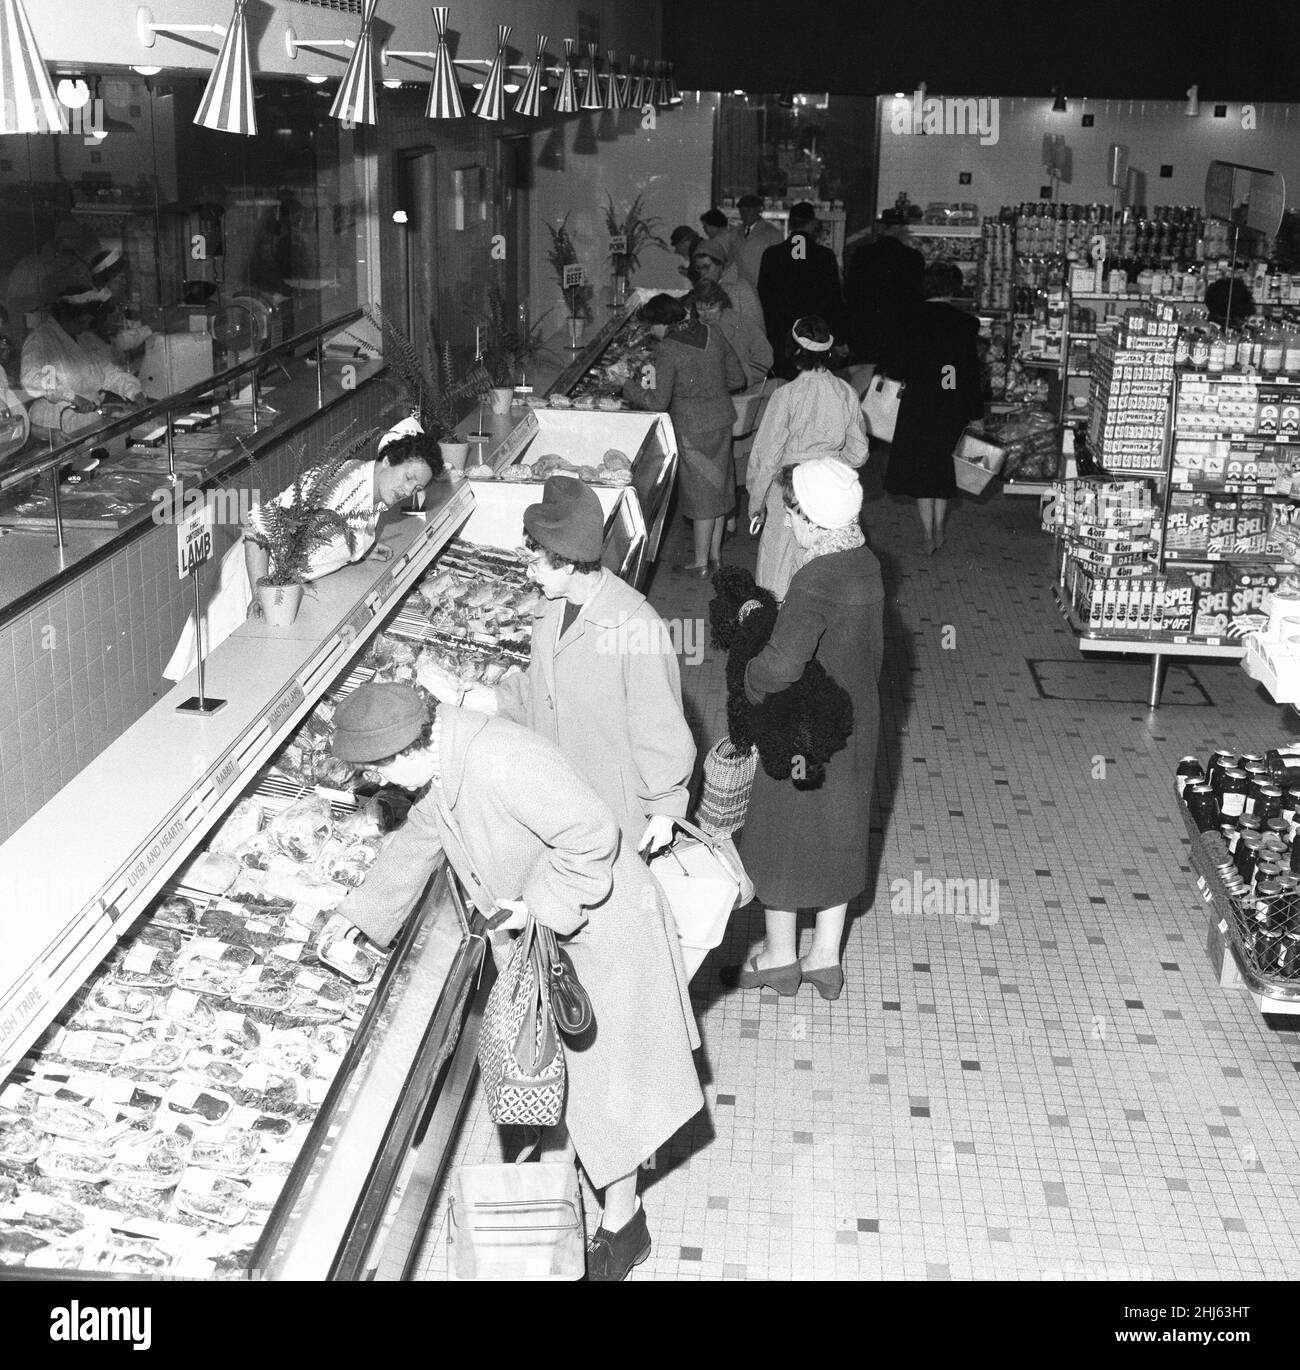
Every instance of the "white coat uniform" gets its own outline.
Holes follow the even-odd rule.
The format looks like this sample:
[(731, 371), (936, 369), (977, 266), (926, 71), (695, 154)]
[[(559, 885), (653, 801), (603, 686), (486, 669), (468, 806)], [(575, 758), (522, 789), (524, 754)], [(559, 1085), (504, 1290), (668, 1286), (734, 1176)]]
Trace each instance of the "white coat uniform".
[[(328, 499), (328, 507), (356, 518), (352, 523), (352, 549), (341, 534), (311, 555), (306, 580), (314, 581), (364, 557), (374, 544), (377, 525), (387, 506), (376, 499), (374, 489), (375, 463), (370, 460), (358, 460), (340, 477)], [(226, 551), (208, 585), (203, 587), (206, 599), (203, 636), (205, 657), (246, 620), (253, 593), (246, 571), (244, 541), (241, 537)], [(195, 620), (191, 613), (174, 652), (163, 672), (164, 678), (178, 682), (197, 667)], [(253, 507), (244, 533), (256, 532), (260, 506)], [(291, 491), (283, 491), (270, 502), (283, 507), (288, 504)]]
[(21, 357), (21, 384), (26, 394), (34, 400), (29, 413), (31, 425), (58, 433), (73, 433), (103, 423), (102, 414), (80, 414), (71, 407), (78, 395), (93, 399), (101, 390), (114, 392), (131, 401), (144, 394), (140, 380), (101, 353), (90, 351), (70, 335), (52, 318), (47, 318), (29, 334), (23, 345)]

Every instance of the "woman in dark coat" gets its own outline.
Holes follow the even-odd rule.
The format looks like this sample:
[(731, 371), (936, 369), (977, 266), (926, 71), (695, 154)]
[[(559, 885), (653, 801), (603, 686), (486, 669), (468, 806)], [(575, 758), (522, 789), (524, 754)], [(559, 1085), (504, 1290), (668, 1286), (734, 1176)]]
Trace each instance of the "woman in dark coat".
[(670, 413), (680, 450), (679, 491), (681, 512), (693, 522), (694, 561), (673, 569), (706, 579), (718, 566), (726, 519), (736, 505), (732, 440), (735, 412), (730, 395), (746, 388), (744, 369), (722, 330), (699, 321), (692, 304), (662, 293), (649, 300), (639, 311), (639, 320), (650, 325), (660, 341), (652, 363), (625, 383), (624, 398), (638, 407)]
[(935, 297), (949, 293), (952, 276), (948, 264), (932, 263), (925, 270), (924, 284), (925, 301), (911, 312), (899, 343), (881, 357), (887, 373), (905, 383), (884, 481), (886, 491), (916, 499), (923, 532), (922, 552), (929, 555), (943, 546), (947, 504), (957, 493), (952, 456), (965, 425), (983, 414), (978, 348), (979, 326), (976, 318)]
[(898, 343), (908, 315), (921, 302), (925, 260), (922, 254), (888, 232), (857, 249), (849, 263), (845, 291), (850, 319), (850, 337), (853, 361), (863, 363), (876, 363)]
[[(783, 469), (780, 478), (791, 532), (804, 554), (765, 648), (748, 664), (746, 694), (756, 704), (800, 679), (808, 663), (815, 658), (850, 696), (855, 716), (846, 748), (831, 757), (821, 787), (799, 791), (790, 780), (774, 780), (759, 766), (738, 850), (767, 913), (764, 948), (734, 974), (740, 988), (771, 987), (785, 995), (795, 994), (802, 980), (811, 981), (825, 999), (838, 998), (844, 983), (839, 957), (847, 904), (867, 886), (871, 797), (879, 726), (879, 679), (883, 650), (883, 589), (879, 564), (865, 543), (858, 521), (863, 491), (856, 472), (837, 458), (821, 458)], [(813, 943), (802, 963), (797, 956), (797, 910), (817, 909)], [(793, 758), (792, 777), (800, 760)]]

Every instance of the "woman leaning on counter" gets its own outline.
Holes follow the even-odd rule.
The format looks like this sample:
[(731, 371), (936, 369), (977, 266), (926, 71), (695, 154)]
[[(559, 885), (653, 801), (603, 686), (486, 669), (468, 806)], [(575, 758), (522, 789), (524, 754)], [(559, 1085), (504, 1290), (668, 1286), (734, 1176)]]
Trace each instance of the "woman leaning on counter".
[[(328, 507), (356, 517), (350, 526), (351, 540), (341, 532), (311, 555), (306, 580), (315, 581), (363, 558), (375, 544), (377, 527), (382, 514), (424, 488), (444, 469), (436, 442), (425, 435), (415, 419), (404, 420), (379, 438), (375, 457), (350, 463), (328, 494)], [(204, 640), (206, 653), (224, 641), (247, 617), (258, 617), (262, 613), (253, 589), (269, 567), (269, 553), (259, 535), (260, 504), (250, 511), (241, 541), (230, 547), (219, 564), (217, 583), (204, 609)], [(197, 666), (194, 619), (191, 614), (163, 676), (177, 682)], [(288, 498), (287, 490), (274, 497), (273, 503), (284, 504)]]

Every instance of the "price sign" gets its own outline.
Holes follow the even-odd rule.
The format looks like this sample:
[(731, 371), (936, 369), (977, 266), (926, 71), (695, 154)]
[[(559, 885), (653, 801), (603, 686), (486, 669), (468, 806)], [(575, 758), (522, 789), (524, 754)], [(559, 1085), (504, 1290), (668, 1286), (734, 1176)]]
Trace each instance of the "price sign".
[(212, 508), (207, 505), (177, 525), (177, 553), (178, 579), (183, 580), (212, 558), (213, 551)]
[(563, 271), (563, 289), (578, 288), (585, 284), (585, 273), (583, 267), (579, 264), (565, 264)]
[(628, 242), (626, 233), (619, 235), (611, 235), (609, 241), (609, 251), (611, 255), (626, 255), (628, 248), (627, 244)]

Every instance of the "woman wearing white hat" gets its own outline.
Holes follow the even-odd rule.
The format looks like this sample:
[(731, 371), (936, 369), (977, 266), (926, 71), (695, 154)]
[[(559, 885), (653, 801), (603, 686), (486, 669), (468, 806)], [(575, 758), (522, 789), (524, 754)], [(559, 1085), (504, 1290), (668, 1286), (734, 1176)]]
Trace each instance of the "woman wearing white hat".
[(769, 399), (752, 445), (747, 468), (751, 532), (761, 530), (755, 581), (783, 600), (800, 561), (800, 552), (788, 525), (777, 476), (781, 466), (830, 457), (859, 469), (868, 458), (868, 442), (856, 391), (827, 368), (834, 339), (825, 321), (817, 315), (798, 319), (793, 328), (795, 379), (779, 387)]
[[(377, 526), (383, 513), (426, 487), (444, 469), (436, 442), (427, 436), (416, 419), (408, 417), (380, 437), (374, 459), (359, 459), (346, 468), (329, 492), (328, 506), (350, 516), (350, 539), (341, 534), (311, 553), (306, 579), (312, 582), (364, 557), (375, 544)], [(242, 531), (244, 535), (221, 557), (217, 582), (204, 611), (204, 651), (211, 651), (248, 617), (260, 617), (261, 609), (252, 589), (268, 571), (269, 554), (259, 535), (261, 504), (251, 510)], [(192, 614), (162, 675), (169, 680), (180, 680), (198, 664)], [(285, 490), (268, 502), (283, 506), (290, 496)]]
[[(746, 869), (765, 908), (766, 936), (763, 948), (729, 976), (742, 988), (770, 987), (791, 996), (806, 979), (827, 999), (837, 999), (845, 983), (839, 960), (847, 904), (867, 886), (871, 800), (879, 723), (879, 677), (883, 653), (883, 589), (878, 561), (866, 546), (858, 521), (863, 493), (855, 471), (837, 458), (820, 458), (780, 470), (778, 483), (791, 532), (803, 555), (766, 647), (749, 663), (745, 678), (746, 695), (755, 705), (799, 680), (813, 659), (851, 696), (854, 725), (844, 749), (830, 757), (823, 783), (816, 789), (797, 789), (792, 780), (801, 777), (800, 758), (791, 757), (791, 780), (774, 780), (759, 766), (739, 847)], [(797, 946), (797, 910), (817, 909), (813, 943), (801, 962)]]

